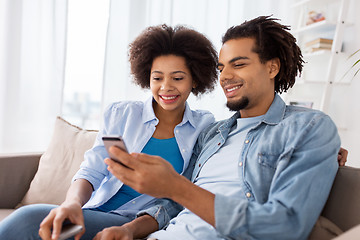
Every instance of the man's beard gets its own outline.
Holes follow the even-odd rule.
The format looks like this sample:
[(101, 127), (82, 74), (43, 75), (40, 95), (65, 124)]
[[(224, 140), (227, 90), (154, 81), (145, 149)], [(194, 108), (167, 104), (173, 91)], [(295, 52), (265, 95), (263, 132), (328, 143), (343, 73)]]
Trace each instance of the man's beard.
[(231, 111), (239, 111), (247, 107), (249, 103), (249, 99), (246, 97), (242, 97), (239, 101), (231, 102), (228, 101), (226, 105), (229, 109)]

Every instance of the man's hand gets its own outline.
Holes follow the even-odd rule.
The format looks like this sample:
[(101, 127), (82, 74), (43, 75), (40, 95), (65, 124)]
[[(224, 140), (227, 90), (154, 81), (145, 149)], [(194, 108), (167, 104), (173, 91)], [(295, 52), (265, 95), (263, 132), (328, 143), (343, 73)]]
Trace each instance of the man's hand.
[(108, 228), (103, 229), (102, 231), (97, 234), (93, 240), (123, 240), (142, 239), (158, 229), (158, 224), (156, 220), (152, 217), (148, 215), (144, 215), (132, 220), (132, 221), (121, 226), (116, 226)]
[(340, 148), (338, 155), (338, 160), (339, 166), (345, 166), (345, 164), (347, 160), (348, 151), (346, 149), (342, 148)]
[(115, 226), (107, 228), (106, 228), (101, 231), (102, 232), (97, 233), (93, 240), (133, 240), (133, 234), (131, 230), (124, 226)]
[(108, 170), (125, 184), (131, 187), (137, 191), (146, 194), (159, 198), (171, 198), (172, 191), (176, 183), (177, 179), (181, 177), (174, 169), (170, 163), (158, 156), (153, 156), (141, 153), (135, 153), (129, 154), (116, 147), (111, 147), (110, 150), (121, 162), (129, 168), (127, 168), (108, 158), (104, 160), (108, 166)]
[(116, 147), (111, 147), (109, 151), (127, 167), (125, 167), (108, 158), (104, 160), (108, 166), (108, 170), (125, 184), (131, 187), (137, 191), (146, 194), (159, 198), (169, 198), (173, 200), (191, 211), (213, 226), (215, 226), (215, 215), (214, 211), (215, 195), (208, 191), (197, 186), (184, 177), (178, 174), (174, 169), (170, 163), (160, 157), (139, 153), (135, 153), (129, 154)]
[(84, 221), (82, 212), (81, 205), (75, 204), (68, 204), (64, 203), (60, 206), (50, 211), (50, 212), (40, 225), (39, 233), (40, 237), (44, 240), (50, 240), (58, 239), (61, 231), (62, 225), (65, 219), (69, 219), (72, 223), (82, 225), (83, 227), (83, 231), (76, 235), (74, 239), (79, 240), (81, 236), (85, 233)]

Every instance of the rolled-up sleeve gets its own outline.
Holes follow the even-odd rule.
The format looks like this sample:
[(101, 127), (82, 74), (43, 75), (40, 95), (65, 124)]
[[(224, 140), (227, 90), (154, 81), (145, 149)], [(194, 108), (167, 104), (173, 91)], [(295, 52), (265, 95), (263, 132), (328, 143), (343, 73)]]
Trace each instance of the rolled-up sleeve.
[(156, 200), (153, 206), (144, 210), (140, 211), (137, 215), (137, 217), (139, 217), (143, 215), (149, 215), (151, 216), (158, 222), (159, 230), (162, 229), (168, 225), (169, 221), (179, 213), (183, 208), (182, 206), (175, 202), (169, 199), (159, 199), (157, 200)]

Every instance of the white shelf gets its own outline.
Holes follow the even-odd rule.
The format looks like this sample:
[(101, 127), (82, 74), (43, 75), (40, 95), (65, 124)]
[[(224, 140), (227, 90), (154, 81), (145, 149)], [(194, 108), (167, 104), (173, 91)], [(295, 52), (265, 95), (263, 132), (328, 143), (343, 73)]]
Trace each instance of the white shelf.
[(305, 4), (311, 1), (312, 0), (303, 0), (301, 1), (296, 3), (291, 6), (293, 8), (295, 8)]
[[(346, 14), (349, 7), (349, 0), (298, 0), (292, 5), (295, 19), (297, 23), (293, 26), (298, 26), (292, 32), (297, 39), (299, 46), (302, 48), (304, 60), (309, 63), (308, 67), (303, 69), (303, 76), (297, 79), (296, 83), (300, 85), (313, 84), (317, 91), (322, 91), (321, 95), (320, 110), (327, 112), (329, 105), (329, 101), (332, 87), (338, 85), (345, 85), (350, 84), (335, 78), (337, 78), (336, 70), (339, 59), (339, 54), (341, 50), (343, 42), (344, 30), (346, 24), (344, 24)], [(331, 50), (321, 50), (313, 52), (305, 52), (306, 48), (302, 47), (307, 44), (305, 43), (318, 38), (331, 38), (333, 41)], [(325, 20), (306, 25), (309, 11), (313, 10), (322, 12), (323, 6), (329, 11), (325, 11)]]
[(314, 23), (308, 25), (300, 28), (293, 31), (294, 34), (298, 34), (300, 33), (313, 31), (320, 30), (333, 30), (336, 28), (337, 24), (333, 22), (330, 22), (326, 20), (322, 20), (324, 21), (321, 21)]
[(324, 4), (328, 4), (332, 2), (334, 2), (337, 0), (302, 0), (300, 1), (295, 3), (290, 7), (294, 8), (301, 7), (303, 5), (309, 4), (310, 3), (314, 3), (318, 4), (322, 2), (324, 2)]
[(329, 55), (331, 54), (331, 50), (317, 50), (319, 51), (311, 52), (304, 52), (303, 57), (305, 58), (317, 56)]

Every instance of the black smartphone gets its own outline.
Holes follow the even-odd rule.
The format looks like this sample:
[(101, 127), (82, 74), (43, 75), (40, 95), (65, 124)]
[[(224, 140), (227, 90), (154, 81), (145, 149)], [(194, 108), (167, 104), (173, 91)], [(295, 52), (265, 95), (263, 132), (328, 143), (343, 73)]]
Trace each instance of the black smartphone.
[(103, 136), (102, 139), (104, 143), (104, 145), (111, 159), (121, 164), (126, 167), (128, 167), (122, 163), (114, 156), (109, 152), (109, 148), (112, 146), (114, 146), (118, 147), (123, 150), (127, 152), (128, 152), (126, 145), (122, 137), (120, 136)]
[(63, 226), (60, 234), (58, 239), (60, 240), (64, 240), (74, 236), (80, 232), (81, 232), (83, 228), (82, 227), (81, 225), (71, 224), (67, 224)]

